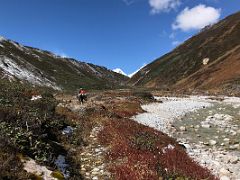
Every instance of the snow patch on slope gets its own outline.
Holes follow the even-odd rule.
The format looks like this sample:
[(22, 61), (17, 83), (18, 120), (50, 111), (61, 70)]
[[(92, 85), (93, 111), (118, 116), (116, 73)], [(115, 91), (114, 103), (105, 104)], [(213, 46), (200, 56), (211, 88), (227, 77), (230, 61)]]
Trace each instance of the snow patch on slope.
[(43, 85), (46, 86), (51, 87), (57, 90), (58, 90), (62, 89), (58, 87), (54, 83), (47, 79), (43, 77), (42, 77), (40, 73), (36, 73), (34, 74), (33, 72), (29, 71), (29, 69), (33, 71), (35, 70), (33, 67), (29, 67), (28, 69), (24, 67), (19, 65), (11, 59), (3, 56), (0, 56), (0, 67), (3, 71), (5, 75), (12, 77), (15, 77), (21, 80), (25, 80), (33, 84), (43, 86)]
[(4, 37), (0, 36), (0, 42), (0, 47), (4, 48), (4, 47), (1, 43), (2, 42), (6, 40)]
[(4, 38), (4, 37), (0, 36), (0, 42), (7, 40)]

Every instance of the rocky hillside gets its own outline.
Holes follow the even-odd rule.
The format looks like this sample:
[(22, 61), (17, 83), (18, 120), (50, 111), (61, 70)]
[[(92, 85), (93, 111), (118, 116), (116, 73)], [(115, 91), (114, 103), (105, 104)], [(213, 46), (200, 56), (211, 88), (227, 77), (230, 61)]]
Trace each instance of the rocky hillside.
[(147, 65), (131, 78), (130, 83), (134, 85), (140, 85), (145, 87), (190, 90), (197, 89), (208, 90), (212, 89), (217, 90), (224, 90), (239, 91), (240, 87), (240, 16), (240, 12), (239, 12), (224, 19), (218, 23), (209, 27), (204, 28), (201, 32), (186, 41), (171, 52)]
[(108, 88), (112, 88), (118, 86), (123, 86), (128, 77), (119, 74), (107, 69), (107, 68), (95, 65), (88, 63), (78, 61), (74, 59), (67, 58), (63, 58), (54, 54), (53, 53), (35, 48), (24, 46), (16, 42), (0, 37), (0, 73), (1, 77), (10, 79), (11, 80), (17, 80), (30, 82), (32, 84), (51, 87), (55, 89), (75, 90), (81, 87), (97, 89)]

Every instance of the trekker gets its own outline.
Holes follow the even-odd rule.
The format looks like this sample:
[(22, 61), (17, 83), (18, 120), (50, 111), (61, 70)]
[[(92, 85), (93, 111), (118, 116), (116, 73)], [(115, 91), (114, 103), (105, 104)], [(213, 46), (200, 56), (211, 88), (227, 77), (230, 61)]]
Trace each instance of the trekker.
[(80, 88), (78, 96), (78, 98), (81, 103), (82, 105), (85, 99), (86, 102), (87, 98), (86, 91), (82, 88)]

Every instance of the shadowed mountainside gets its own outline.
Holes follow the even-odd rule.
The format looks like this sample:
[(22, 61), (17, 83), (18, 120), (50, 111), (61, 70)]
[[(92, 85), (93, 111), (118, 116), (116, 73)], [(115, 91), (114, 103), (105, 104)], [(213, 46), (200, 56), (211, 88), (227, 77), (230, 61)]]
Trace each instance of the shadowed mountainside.
[(17, 80), (26, 81), (36, 85), (52, 87), (55, 89), (72, 90), (78, 89), (80, 87), (96, 89), (108, 88), (112, 88), (124, 86), (126, 80), (128, 80), (128, 77), (122, 75), (114, 72), (104, 67), (88, 63), (78, 61), (74, 59), (68, 58), (64, 58), (56, 55), (48, 51), (41, 50), (36, 48), (29, 47), (21, 45), (13, 41), (0, 37), (0, 72), (1, 76), (7, 78), (11, 80)]

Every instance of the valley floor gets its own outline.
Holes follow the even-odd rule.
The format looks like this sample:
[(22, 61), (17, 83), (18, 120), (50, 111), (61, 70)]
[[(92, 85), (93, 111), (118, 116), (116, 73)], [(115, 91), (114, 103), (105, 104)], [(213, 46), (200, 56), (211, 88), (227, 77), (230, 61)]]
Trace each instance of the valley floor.
[[(150, 93), (143, 91), (126, 90), (104, 91), (94, 91), (89, 94), (87, 103), (80, 104), (75, 96), (60, 93), (53, 95), (42, 90), (30, 89), (21, 85), (3, 84), (1, 89), (0, 108), (0, 147), (5, 147), (0, 149), (0, 178), (7, 179), (81, 179), (113, 179), (122, 180), (129, 179), (134, 180), (159, 179), (206, 179), (213, 180), (218, 179), (214, 174), (224, 173), (225, 177), (233, 178), (238, 176), (235, 169), (239, 167), (239, 159), (237, 159), (239, 150), (239, 116), (235, 116), (240, 111), (239, 99), (235, 98), (216, 99), (216, 97), (208, 97), (172, 98), (157, 98), (158, 102), (154, 101), (153, 97)], [(212, 155), (221, 151), (224, 160), (219, 161)], [(226, 165), (225, 170), (218, 167)], [(14, 157), (15, 164), (11, 163)], [(220, 131), (217, 135), (213, 133)], [(220, 141), (223, 137), (224, 142)]]
[(240, 98), (230, 97), (221, 97), (199, 96), (192, 96), (183, 98), (171, 97), (155, 97), (160, 102), (144, 105), (141, 107), (148, 112), (137, 115), (133, 118), (135, 121), (154, 128), (163, 132), (174, 138), (185, 147), (189, 155), (196, 161), (203, 166), (209, 169), (221, 179), (238, 179), (240, 176), (240, 146), (239, 142), (240, 136)]
[[(172, 103), (168, 107), (165, 102), (161, 103), (154, 103), (149, 98), (148, 94), (142, 93), (135, 95), (131, 92), (105, 92), (103, 95), (98, 93), (90, 95), (91, 98), (85, 104), (81, 105), (74, 97), (64, 95), (57, 98), (65, 103), (61, 105), (69, 109), (78, 114), (84, 115), (87, 111), (91, 111), (91, 115), (87, 119), (93, 122), (92, 131), (86, 139), (87, 145), (82, 148), (74, 148), (75, 153), (81, 163), (80, 171), (85, 179), (139, 179), (174, 179), (178, 178), (183, 179), (201, 179), (205, 178), (216, 179), (208, 170), (200, 166), (189, 157), (182, 146), (178, 144), (175, 140), (163, 133), (171, 134), (168, 129), (175, 118), (184, 116), (187, 112), (204, 107), (210, 107), (212, 103), (206, 102), (201, 102), (201, 100), (195, 101), (197, 99), (179, 101), (174, 98), (170, 98)], [(141, 107), (148, 112), (145, 112), (140, 108), (140, 104), (148, 104)], [(137, 116), (133, 119), (141, 123), (137, 123), (131, 119), (135, 115)], [(162, 97), (157, 100), (163, 100)], [(162, 110), (160, 106), (164, 107)]]

